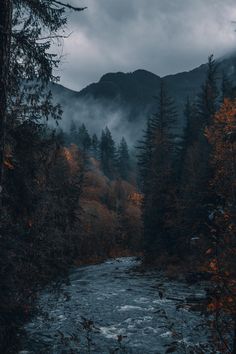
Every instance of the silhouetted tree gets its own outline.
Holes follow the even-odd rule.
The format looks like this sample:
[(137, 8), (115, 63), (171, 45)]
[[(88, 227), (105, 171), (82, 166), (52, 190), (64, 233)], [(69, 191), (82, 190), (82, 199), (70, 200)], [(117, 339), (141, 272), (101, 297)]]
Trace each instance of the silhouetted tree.
[[(50, 0), (46, 1), (36, 0), (0, 0), (0, 7), (0, 180), (1, 190), (0, 201), (1, 215), (0, 223), (1, 245), (0, 256), (1, 264), (0, 299), (1, 308), (0, 323), (0, 352), (11, 351), (9, 340), (20, 321), (25, 317), (24, 308), (30, 305), (35, 284), (42, 280), (47, 281), (60, 263), (63, 249), (55, 255), (52, 244), (45, 241), (52, 236), (53, 225), (49, 211), (53, 209), (52, 195), (56, 191), (49, 187), (49, 171), (54, 163), (54, 158), (58, 150), (58, 143), (54, 133), (47, 129), (44, 123), (50, 118), (58, 120), (61, 115), (61, 108), (53, 103), (48, 84), (57, 80), (53, 70), (59, 63), (57, 56), (49, 50), (52, 38), (56, 38), (66, 22), (65, 9), (69, 8), (77, 10), (83, 10), (66, 4), (62, 1)], [(57, 240), (58, 250), (63, 235), (58, 236), (54, 232), (54, 246)], [(39, 232), (38, 226), (41, 220), (44, 233)], [(43, 261), (38, 263), (37, 255), (41, 254)], [(64, 195), (57, 191), (58, 197), (63, 199)]]
[(96, 134), (93, 134), (91, 144), (91, 152), (93, 157), (97, 159), (99, 159), (99, 140)]
[(114, 178), (115, 174), (116, 158), (116, 152), (115, 143), (112, 137), (110, 130), (106, 127), (102, 132), (100, 144), (100, 156), (101, 166), (102, 170), (107, 177), (110, 178)]
[(127, 180), (129, 176), (130, 170), (130, 158), (129, 153), (128, 146), (124, 137), (122, 137), (121, 141), (118, 147), (117, 154), (117, 163), (118, 173), (121, 178), (125, 180)]
[(173, 166), (176, 155), (176, 151), (174, 129), (176, 122), (176, 112), (174, 104), (172, 100), (167, 94), (166, 90), (162, 81), (159, 96), (157, 99), (158, 106), (157, 111), (148, 122), (144, 142), (141, 146), (142, 152), (139, 159), (144, 196), (143, 205), (143, 216), (144, 228), (145, 248), (149, 259), (156, 258), (159, 253), (172, 251), (174, 246), (172, 237), (168, 232), (168, 221), (170, 217), (171, 211), (174, 206), (174, 190), (175, 172)]
[(91, 146), (91, 139), (86, 127), (85, 126), (83, 123), (78, 129), (77, 140), (78, 145), (81, 150), (85, 153), (87, 153), (89, 150)]

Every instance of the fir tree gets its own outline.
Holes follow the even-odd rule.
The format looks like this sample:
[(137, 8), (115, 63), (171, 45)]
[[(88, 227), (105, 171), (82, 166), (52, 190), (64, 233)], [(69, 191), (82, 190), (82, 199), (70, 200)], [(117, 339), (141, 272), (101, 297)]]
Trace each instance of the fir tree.
[(183, 248), (186, 247), (190, 253), (191, 239), (197, 236), (199, 240), (199, 243), (206, 242), (208, 235), (208, 229), (207, 225), (208, 221), (209, 206), (212, 201), (212, 194), (209, 190), (209, 179), (211, 175), (211, 170), (209, 165), (210, 153), (210, 146), (205, 136), (205, 130), (211, 123), (217, 109), (219, 102), (219, 98), (217, 86), (217, 66), (212, 56), (209, 57), (206, 79), (202, 87), (201, 91), (195, 104), (187, 103), (185, 110), (186, 124), (182, 154), (182, 168), (179, 191), (181, 215), (179, 226), (180, 233), (182, 234), (182, 240)]
[(233, 99), (235, 96), (235, 89), (232, 81), (225, 72), (223, 72), (222, 77), (222, 83), (221, 87), (222, 95), (221, 100), (223, 103), (225, 98)]
[(175, 177), (175, 172), (173, 167), (174, 159), (176, 155), (174, 129), (177, 117), (175, 107), (173, 101), (167, 94), (162, 82), (158, 99), (158, 110), (148, 122), (143, 144), (140, 145), (141, 153), (139, 157), (139, 162), (144, 196), (143, 205), (143, 211), (144, 233), (147, 254), (149, 258), (156, 257), (158, 253), (173, 249), (174, 245), (168, 233), (167, 221), (170, 215), (173, 204), (172, 196)]
[(91, 151), (92, 155), (95, 159), (99, 159), (99, 142), (98, 138), (96, 134), (93, 134), (91, 142)]
[[(58, 33), (66, 23), (65, 9), (74, 7), (57, 0), (42, 1), (38, 0), (0, 0), (0, 181), (0, 207), (1, 211), (0, 226), (1, 239), (0, 244), (0, 279), (0, 312), (5, 315), (0, 317), (0, 353), (12, 350), (8, 339), (16, 329), (16, 323), (20, 322), (26, 307), (30, 306), (36, 286), (41, 281), (45, 283), (62, 261), (63, 257), (67, 251), (62, 249), (62, 245), (68, 243), (70, 225), (64, 225), (68, 232), (57, 232), (54, 221), (58, 216), (57, 211), (50, 213), (56, 207), (53, 200), (55, 195), (62, 202), (65, 196), (62, 186), (67, 190), (66, 185), (68, 181), (69, 170), (60, 187), (56, 189), (54, 177), (49, 183), (51, 173), (59, 147), (55, 134), (49, 131), (44, 122), (51, 118), (59, 120), (62, 112), (59, 106), (54, 105), (49, 87), (49, 83), (59, 80), (53, 73), (59, 62), (57, 56), (50, 51), (51, 40), (62, 34)], [(63, 208), (60, 212), (62, 221), (68, 212)], [(80, 188), (76, 188), (76, 197), (79, 198)], [(67, 262), (71, 261), (72, 253), (67, 257)]]
[(91, 139), (86, 127), (85, 126), (83, 123), (79, 128), (78, 130), (77, 139), (77, 143), (79, 148), (84, 152), (88, 152), (91, 146)]
[(127, 180), (129, 176), (130, 170), (130, 158), (129, 153), (128, 146), (124, 137), (122, 137), (121, 141), (118, 147), (117, 154), (117, 161), (118, 173), (121, 178), (125, 180)]
[(217, 110), (218, 106), (218, 98), (219, 94), (217, 84), (218, 66), (214, 59), (212, 54), (208, 59), (208, 65), (207, 70), (206, 79), (203, 85), (197, 101), (200, 122), (202, 125), (203, 130), (207, 125), (211, 124), (213, 117)]
[(75, 122), (72, 120), (71, 122), (69, 136), (69, 143), (76, 144), (77, 146), (78, 142), (78, 128)]
[(100, 156), (101, 166), (102, 170), (107, 177), (110, 178), (114, 178), (115, 174), (115, 164), (116, 166), (115, 156), (116, 152), (115, 143), (112, 137), (110, 130), (106, 127), (102, 132), (100, 144)]

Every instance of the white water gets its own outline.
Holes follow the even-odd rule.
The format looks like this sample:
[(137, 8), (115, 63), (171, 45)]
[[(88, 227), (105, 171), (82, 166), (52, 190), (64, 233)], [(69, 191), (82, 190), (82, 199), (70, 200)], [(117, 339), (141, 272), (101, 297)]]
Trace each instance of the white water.
[[(78, 353), (83, 354), (87, 353), (108, 354), (118, 348), (115, 353), (154, 354), (166, 353), (167, 349), (173, 346), (177, 348), (172, 353), (190, 353), (193, 347), (197, 348), (208, 341), (206, 326), (200, 327), (206, 320), (197, 312), (191, 312), (187, 306), (178, 306), (184, 303), (187, 296), (204, 298), (205, 294), (203, 288), (199, 285), (189, 287), (187, 284), (179, 282), (171, 282), (162, 276), (152, 272), (141, 273), (132, 271), (137, 262), (134, 258), (123, 258), (106, 262), (102, 264), (77, 268), (71, 272), (69, 284), (63, 284), (59, 288), (51, 286), (42, 293), (39, 298), (39, 307), (44, 311), (33, 318), (25, 327), (26, 335), (23, 339), (22, 352), (34, 354), (55, 354)], [(83, 326), (83, 317), (94, 322), (90, 331)], [(163, 292), (164, 298), (160, 298), (159, 290)], [(118, 335), (123, 336), (120, 343), (118, 341)], [(88, 346), (88, 337), (92, 339)]]

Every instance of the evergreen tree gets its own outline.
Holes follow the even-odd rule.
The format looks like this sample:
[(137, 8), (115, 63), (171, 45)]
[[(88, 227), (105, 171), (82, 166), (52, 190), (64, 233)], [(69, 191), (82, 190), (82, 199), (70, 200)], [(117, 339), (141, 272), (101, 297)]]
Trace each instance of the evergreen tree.
[(129, 176), (130, 170), (130, 158), (129, 153), (128, 146), (124, 137), (122, 137), (121, 141), (118, 147), (117, 154), (117, 161), (118, 173), (121, 178), (125, 180), (127, 180)]
[[(55, 185), (55, 181), (52, 177), (52, 184), (49, 183), (51, 168), (54, 164), (59, 144), (54, 133), (50, 132), (42, 121), (46, 122), (50, 118), (58, 120), (62, 113), (60, 107), (53, 104), (52, 95), (49, 90), (49, 83), (58, 81), (53, 69), (59, 64), (58, 57), (50, 51), (51, 40), (59, 35), (58, 31), (66, 24), (65, 8), (83, 10), (56, 0), (0, 0), (0, 207), (1, 211), (0, 220), (0, 307), (0, 353), (11, 352), (10, 336), (15, 334), (17, 325), (24, 317), (25, 308), (30, 307), (36, 286), (41, 281), (46, 283), (55, 271), (65, 255), (62, 244), (68, 243), (69, 225), (67, 225), (67, 232), (60, 232), (59, 236), (55, 229), (54, 221), (57, 216), (57, 212), (51, 213), (55, 206), (53, 199), (55, 195), (62, 201), (65, 195), (61, 187), (65, 187), (68, 180), (69, 170), (59, 189)], [(60, 211), (63, 219), (68, 212), (64, 209)], [(68, 264), (72, 259), (72, 252), (67, 259)], [(80, 189), (76, 188), (78, 198)]]
[(83, 123), (79, 128), (78, 130), (77, 139), (77, 143), (79, 148), (84, 152), (88, 152), (91, 146), (91, 139), (86, 127), (85, 126)]
[(222, 77), (222, 83), (221, 88), (222, 94), (222, 98), (221, 99), (223, 103), (225, 98), (233, 99), (235, 96), (235, 89), (232, 81), (227, 75), (225, 72), (223, 72)]
[(218, 100), (219, 94), (217, 84), (218, 66), (214, 59), (212, 54), (208, 59), (208, 65), (207, 70), (206, 79), (203, 85), (200, 93), (198, 97), (197, 104), (199, 115), (199, 120), (203, 130), (208, 125), (212, 123), (212, 120), (217, 110), (219, 104)]
[(116, 152), (115, 143), (112, 137), (110, 130), (106, 127), (102, 132), (100, 144), (100, 158), (102, 171), (103, 171), (105, 175), (109, 178), (114, 178), (115, 174), (115, 167), (116, 163), (115, 158)]
[(143, 140), (140, 141), (138, 146), (136, 147), (139, 151), (138, 156), (137, 154), (138, 159), (139, 177), (139, 183), (141, 191), (146, 195), (148, 194), (148, 188), (150, 187), (150, 183), (148, 183), (148, 179), (151, 177), (150, 170), (151, 172), (152, 156), (153, 148), (152, 137), (151, 118), (149, 118), (146, 125), (146, 129), (144, 132)]
[(69, 143), (72, 144), (76, 144), (77, 146), (78, 142), (78, 128), (75, 122), (72, 120), (71, 122), (69, 136)]
[(99, 159), (99, 142), (98, 138), (96, 134), (93, 134), (91, 142), (91, 151), (92, 155), (95, 159)]
[(178, 225), (182, 238), (183, 249), (187, 247), (189, 254), (191, 246), (191, 239), (197, 238), (199, 241), (199, 245), (206, 241), (208, 237), (208, 229), (207, 225), (208, 221), (209, 207), (212, 201), (212, 196), (209, 190), (209, 179), (211, 175), (211, 170), (209, 165), (210, 153), (210, 146), (205, 136), (205, 130), (211, 123), (217, 109), (219, 102), (219, 98), (217, 86), (217, 66), (212, 56), (209, 56), (208, 67), (205, 82), (202, 87), (201, 91), (195, 104), (191, 104), (188, 101), (185, 108), (186, 126), (184, 134), (184, 141), (182, 153), (182, 168), (179, 191), (179, 195), (181, 214)]
[(168, 232), (168, 223), (173, 205), (173, 187), (175, 183), (174, 159), (176, 158), (176, 151), (174, 131), (177, 116), (174, 104), (172, 100), (167, 94), (166, 90), (162, 82), (158, 99), (158, 108), (156, 113), (152, 118), (148, 120), (147, 129), (144, 138), (144, 142), (140, 145), (141, 153), (139, 156), (139, 163), (141, 175), (144, 196), (143, 205), (143, 211), (144, 233), (146, 247), (146, 251), (150, 260), (152, 257), (156, 257), (158, 253), (165, 252), (173, 250), (174, 246), (171, 236)]

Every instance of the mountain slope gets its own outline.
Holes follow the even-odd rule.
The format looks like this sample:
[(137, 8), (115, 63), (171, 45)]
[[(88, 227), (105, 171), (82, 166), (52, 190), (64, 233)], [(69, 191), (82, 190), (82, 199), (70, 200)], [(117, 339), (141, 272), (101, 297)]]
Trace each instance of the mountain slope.
[[(138, 70), (131, 73), (109, 73), (104, 75), (99, 81), (88, 86), (79, 92), (72, 91), (56, 84), (52, 85), (52, 90), (56, 101), (61, 103), (64, 113), (62, 125), (67, 130), (72, 119), (77, 120), (86, 124), (91, 132), (99, 132), (106, 124), (110, 127), (115, 137), (119, 138), (122, 134), (129, 140), (134, 143), (140, 137), (147, 118), (151, 114), (155, 112), (155, 107), (156, 103), (154, 97), (158, 95), (161, 79), (159, 76), (145, 70)], [(183, 108), (187, 98), (194, 99), (197, 95), (205, 79), (207, 64), (204, 64), (193, 70), (173, 75), (169, 75), (163, 78), (169, 93), (175, 100), (179, 115), (179, 125), (180, 129), (184, 124), (183, 113)], [(220, 83), (223, 71), (236, 82), (236, 56), (232, 56), (219, 61), (219, 85)]]

